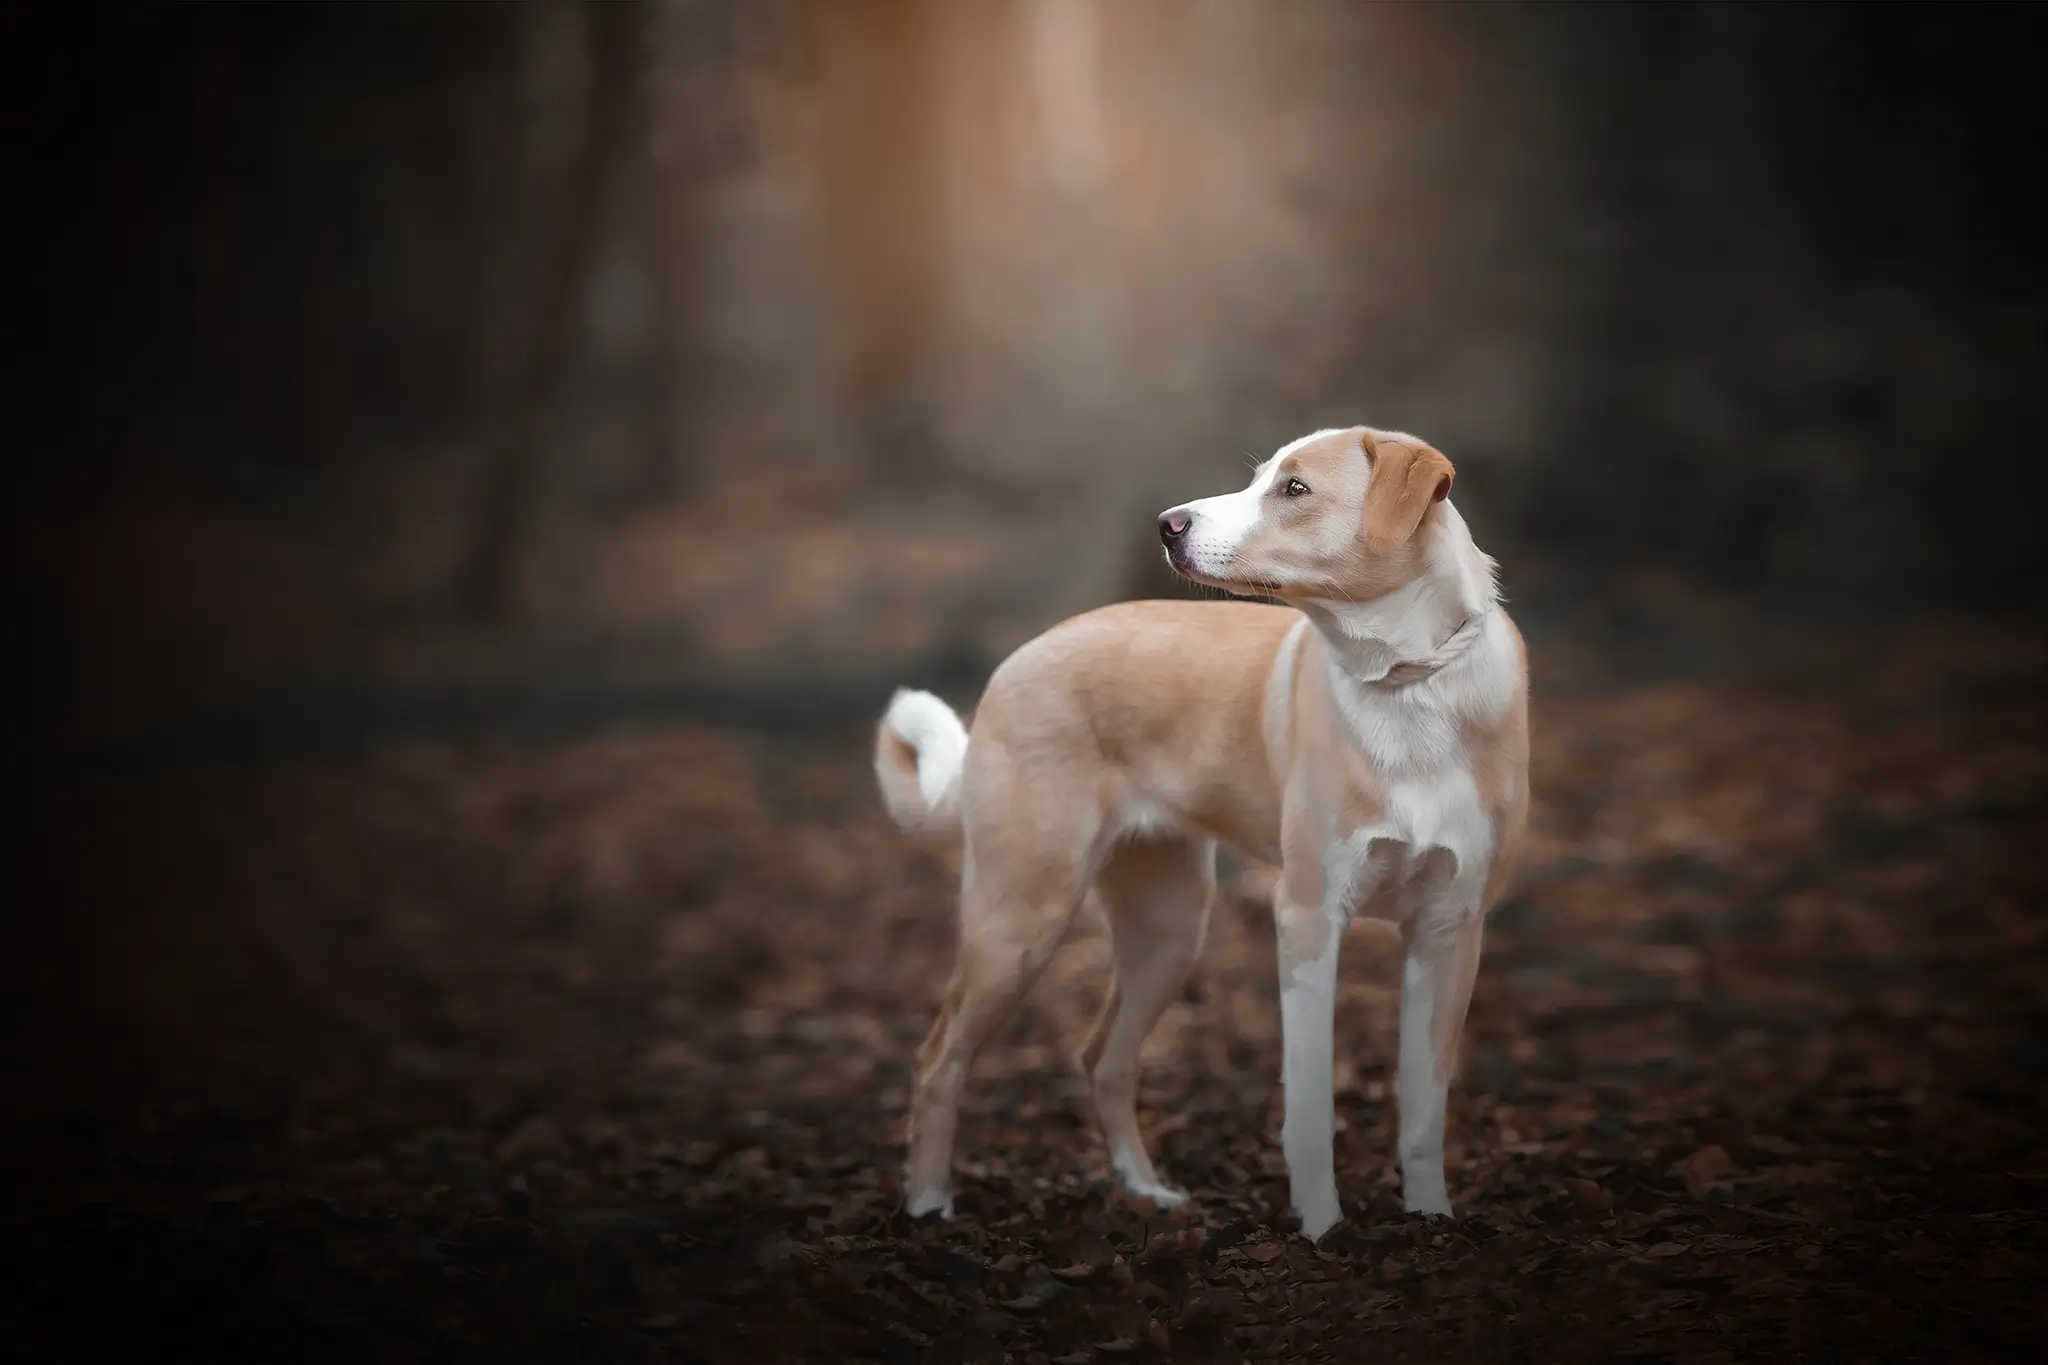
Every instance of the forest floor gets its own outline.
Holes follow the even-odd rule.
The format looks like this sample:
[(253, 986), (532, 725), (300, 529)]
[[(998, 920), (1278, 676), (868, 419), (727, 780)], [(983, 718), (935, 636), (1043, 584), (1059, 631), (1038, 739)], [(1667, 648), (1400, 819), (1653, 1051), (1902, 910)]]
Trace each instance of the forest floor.
[(1279, 1146), (1279, 1045), (1272, 935), (1257, 868), (1230, 878), (1194, 979), (1148, 1045), (1140, 1112), (1163, 1171), (1194, 1199), (1166, 1214), (1116, 1196), (1070, 1053), (1104, 989), (1106, 941), (1084, 923), (1022, 1014), (977, 1067), (963, 1125), (958, 1219), (914, 1226), (898, 1212), (907, 1065), (945, 982), (953, 927), (949, 870), (910, 851), (879, 812), (858, 731), (774, 735), (671, 719), (549, 737), (389, 742), (349, 756), (145, 764), (73, 775), (42, 793), (50, 826), (29, 979), (7, 993), (11, 1136), (33, 1144), (7, 1208), (0, 1327), (12, 1359), (387, 1361), (1832, 1360), (2032, 1358), (2048, 1327), (2036, 1296), (2048, 1270), (2048, 655), (2034, 636), (1903, 635), (1830, 683), (1726, 675), (1537, 688), (1532, 835), (1516, 891), (1493, 918), (1451, 1119), (1452, 1222), (1403, 1217), (1391, 1158), (1395, 946), (1365, 925), (1348, 938), (1339, 1007), (1338, 1168), (1348, 1221), (1318, 1247), (1291, 1230)]

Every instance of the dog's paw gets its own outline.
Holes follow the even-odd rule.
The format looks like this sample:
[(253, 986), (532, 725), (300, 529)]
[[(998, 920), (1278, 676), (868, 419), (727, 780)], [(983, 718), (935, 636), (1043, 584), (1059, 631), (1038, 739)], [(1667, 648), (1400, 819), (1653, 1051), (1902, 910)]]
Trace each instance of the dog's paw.
[(932, 1218), (941, 1221), (951, 1221), (954, 1211), (953, 1200), (950, 1192), (935, 1190), (913, 1191), (905, 1200), (904, 1211), (912, 1220)]
[(1410, 1173), (1404, 1172), (1403, 1189), (1405, 1213), (1422, 1214), (1448, 1218), (1453, 1215), (1443, 1175), (1439, 1169)]
[(1172, 1209), (1188, 1204), (1190, 1196), (1185, 1192), (1171, 1187), (1156, 1179), (1140, 1173), (1138, 1166), (1126, 1153), (1118, 1152), (1112, 1156), (1112, 1166), (1122, 1190), (1132, 1197), (1151, 1201), (1161, 1209)]
[(1189, 1203), (1190, 1197), (1187, 1193), (1158, 1182), (1133, 1181), (1128, 1179), (1121, 1182), (1124, 1192), (1134, 1198), (1148, 1200), (1163, 1210), (1177, 1209)]
[(1341, 1210), (1333, 1199), (1327, 1205), (1315, 1204), (1298, 1211), (1301, 1222), (1301, 1233), (1308, 1241), (1317, 1242), (1333, 1228), (1342, 1222)]

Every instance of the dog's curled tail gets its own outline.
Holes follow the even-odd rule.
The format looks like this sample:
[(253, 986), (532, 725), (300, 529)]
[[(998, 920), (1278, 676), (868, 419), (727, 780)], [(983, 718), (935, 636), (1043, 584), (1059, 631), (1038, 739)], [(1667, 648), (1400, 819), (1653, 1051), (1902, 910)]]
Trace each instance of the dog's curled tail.
[(958, 715), (945, 702), (925, 691), (899, 689), (894, 695), (877, 730), (874, 765), (885, 804), (897, 824), (922, 842), (940, 846), (958, 840), (961, 829), (959, 786), (969, 737)]

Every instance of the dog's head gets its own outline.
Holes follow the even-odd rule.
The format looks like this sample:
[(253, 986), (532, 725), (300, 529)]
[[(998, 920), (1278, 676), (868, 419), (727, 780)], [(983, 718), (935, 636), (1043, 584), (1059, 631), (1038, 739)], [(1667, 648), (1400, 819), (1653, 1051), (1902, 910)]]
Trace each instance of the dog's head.
[(1455, 470), (1443, 454), (1415, 437), (1360, 428), (1321, 431), (1291, 443), (1258, 468), (1249, 486), (1239, 492), (1193, 501), (1163, 513), (1158, 524), (1170, 565), (1184, 577), (1233, 592), (1297, 599), (1368, 601), (1407, 585), (1423, 568), (1421, 527), (1434, 504), (1448, 496)]

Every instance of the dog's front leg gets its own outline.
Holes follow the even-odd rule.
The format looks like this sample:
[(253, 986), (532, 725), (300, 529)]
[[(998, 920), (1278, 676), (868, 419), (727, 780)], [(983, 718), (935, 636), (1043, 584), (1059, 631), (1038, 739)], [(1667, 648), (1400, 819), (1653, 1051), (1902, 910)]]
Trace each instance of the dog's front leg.
[(1450, 1216), (1443, 1160), (1448, 1089), (1456, 1067), (1459, 1042), (1480, 959), (1483, 921), (1475, 897), (1454, 895), (1421, 913), (1404, 931), (1406, 947), (1399, 1032), (1399, 1154), (1406, 1210)]
[(1283, 1032), (1285, 1116), (1281, 1140), (1290, 1178), (1291, 1201), (1305, 1236), (1315, 1240), (1341, 1219), (1334, 1169), (1333, 1045), (1334, 999), (1344, 917), (1319, 906), (1306, 907), (1290, 903), (1284, 892), (1275, 905)]

